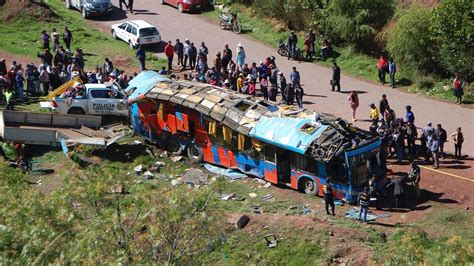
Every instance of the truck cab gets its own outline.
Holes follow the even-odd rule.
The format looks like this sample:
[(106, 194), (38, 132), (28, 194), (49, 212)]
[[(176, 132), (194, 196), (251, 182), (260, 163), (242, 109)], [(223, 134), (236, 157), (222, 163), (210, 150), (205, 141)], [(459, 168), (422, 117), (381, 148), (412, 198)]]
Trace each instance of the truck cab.
[(85, 84), (83, 91), (74, 93), (71, 97), (60, 96), (55, 98), (51, 101), (51, 106), (54, 111), (63, 114), (96, 115), (104, 115), (125, 116), (129, 116), (129, 109), (126, 95), (121, 91), (117, 85), (113, 84)]

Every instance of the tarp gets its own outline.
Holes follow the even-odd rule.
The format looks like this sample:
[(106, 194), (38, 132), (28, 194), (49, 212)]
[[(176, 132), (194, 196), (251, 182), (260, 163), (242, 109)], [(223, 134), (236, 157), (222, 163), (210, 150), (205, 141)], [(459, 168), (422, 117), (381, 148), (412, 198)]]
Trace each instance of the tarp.
[[(353, 208), (347, 211), (346, 212), (346, 218), (355, 219), (359, 219), (359, 209), (358, 209)], [(371, 214), (367, 214), (366, 221), (375, 221), (379, 216)], [(364, 218), (362, 217), (361, 217), (362, 219)]]
[(129, 99), (136, 99), (139, 95), (144, 94), (152, 89), (156, 83), (163, 82), (170, 82), (170, 80), (154, 71), (143, 71), (139, 74), (129, 82), (128, 87), (124, 90), (128, 93), (136, 88), (133, 92), (129, 97)]
[(202, 165), (210, 172), (221, 175), (229, 177), (232, 179), (238, 179), (245, 178), (248, 176), (247, 175), (232, 169), (224, 168), (223, 168), (206, 163)]
[[(313, 120), (308, 118), (294, 118), (290, 117), (286, 118), (261, 117), (255, 126), (250, 132), (249, 135), (255, 138), (282, 148), (288, 149), (301, 154), (305, 154), (306, 150), (314, 140), (320, 136), (321, 134), (328, 126), (317, 123)], [(305, 131), (301, 128), (307, 124), (315, 125), (316, 129), (311, 131)]]

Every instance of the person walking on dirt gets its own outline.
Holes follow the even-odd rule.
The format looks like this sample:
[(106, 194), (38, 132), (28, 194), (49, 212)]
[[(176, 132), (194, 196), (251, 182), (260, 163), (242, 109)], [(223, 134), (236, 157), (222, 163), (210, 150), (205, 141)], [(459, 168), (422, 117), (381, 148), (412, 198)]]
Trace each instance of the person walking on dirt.
[(421, 178), (421, 170), (416, 161), (415, 161), (411, 163), (411, 168), (408, 174), (408, 177), (412, 183), (417, 195), (417, 198), (421, 198), (421, 191), (419, 187), (419, 185)]
[(245, 51), (242, 43), (239, 43), (237, 46), (236, 51), (237, 55), (236, 56), (236, 64), (242, 68), (245, 63), (245, 59), (246, 57)]
[(171, 42), (172, 41), (168, 41), (168, 42), (164, 49), (164, 52), (167, 58), (168, 71), (171, 71), (172, 69), (172, 65), (174, 53), (174, 48)]
[(359, 194), (358, 198), (358, 202), (360, 207), (359, 214), (359, 221), (367, 222), (367, 216), (369, 204), (369, 200), (368, 189), (366, 188), (365, 187), (364, 191)]
[[(327, 215), (333, 214), (331, 215), (335, 216), (335, 206), (334, 202), (333, 191), (331, 186), (329, 183), (325, 183), (327, 184), (323, 185), (324, 200), (325, 204), (325, 208)], [(329, 211), (329, 207), (331, 207), (331, 214)]]
[(453, 93), (457, 100), (456, 101), (457, 104), (461, 104), (462, 102), (462, 97), (464, 93), (463, 90), (464, 83), (460, 80), (460, 78), (458, 74), (457, 73), (453, 82)]
[(350, 109), (351, 107), (352, 113), (352, 121), (355, 122), (356, 120), (356, 111), (359, 106), (359, 99), (357, 94), (356, 91), (351, 91), (350, 95), (348, 97), (348, 101)]
[(139, 61), (140, 65), (140, 70), (142, 71), (146, 70), (145, 63), (146, 58), (146, 54), (145, 51), (141, 45), (139, 45), (137, 50), (136, 53), (136, 57)]
[(71, 43), (73, 40), (73, 36), (70, 30), (69, 30), (67, 26), (65, 26), (62, 36), (63, 38), (63, 40), (66, 46), (66, 49), (70, 49), (71, 45)]
[(126, 2), (124, 1), (126, 0), (119, 0), (119, 7), (120, 11), (124, 12), (123, 11), (123, 7), (122, 4), (124, 5), (127, 10), (128, 8), (128, 6)]
[(295, 57), (296, 50), (298, 39), (295, 33), (293, 32), (291, 32), (289, 37), (288, 38), (288, 60)]
[(392, 179), (391, 183), (388, 184), (387, 188), (393, 186), (394, 188), (395, 207), (397, 208), (404, 207), (405, 203), (404, 192), (405, 191), (404, 188), (405, 182), (404, 178), (399, 176), (393, 179)]
[(338, 66), (336, 61), (333, 62), (332, 73), (332, 79), (330, 82), (331, 88), (332, 86), (332, 91), (335, 91), (336, 86), (337, 88), (336, 92), (340, 92), (340, 67)]
[(48, 49), (49, 51), (50, 47), (50, 37), (46, 32), (46, 30), (44, 30), (41, 32), (41, 36), (43, 47), (43, 49)]
[(461, 130), (461, 127), (458, 127), (456, 131), (451, 134), (450, 136), (454, 143), (455, 152), (455, 156), (458, 161), (461, 157), (462, 143), (463, 145), (464, 139), (463, 134)]
[(184, 47), (183, 43), (181, 43), (179, 39), (176, 39), (176, 42), (174, 47), (174, 51), (176, 54), (178, 58), (178, 60), (177, 65), (183, 67), (183, 61), (184, 51)]
[(440, 157), (445, 158), (446, 158), (446, 154), (444, 152), (444, 145), (447, 140), (447, 133), (445, 129), (443, 129), (441, 124), (437, 124), (437, 127), (435, 131), (435, 134), (439, 141), (439, 153)]
[(393, 59), (394, 58), (390, 58), (389, 60), (388, 67), (390, 78), (392, 89), (395, 89), (395, 85), (396, 81), (395, 76), (397, 69), (396, 64)]

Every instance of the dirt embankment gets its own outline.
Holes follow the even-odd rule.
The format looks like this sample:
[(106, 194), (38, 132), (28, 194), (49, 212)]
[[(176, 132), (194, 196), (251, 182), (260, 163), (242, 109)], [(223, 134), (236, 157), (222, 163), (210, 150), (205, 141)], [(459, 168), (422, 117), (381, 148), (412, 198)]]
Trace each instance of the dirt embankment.
[(22, 17), (27, 17), (34, 18), (35, 21), (54, 22), (57, 16), (51, 8), (41, 0), (0, 0), (0, 6), (2, 6), (2, 17), (3, 23), (13, 21)]

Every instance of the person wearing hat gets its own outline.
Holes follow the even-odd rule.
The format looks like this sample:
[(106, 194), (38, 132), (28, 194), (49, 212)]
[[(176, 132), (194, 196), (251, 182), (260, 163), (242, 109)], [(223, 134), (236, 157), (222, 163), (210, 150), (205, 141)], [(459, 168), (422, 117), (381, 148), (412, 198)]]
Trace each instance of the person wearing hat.
[(230, 83), (229, 79), (226, 79), (224, 82), (223, 88), (228, 89), (230, 89)]
[(245, 63), (245, 60), (246, 56), (244, 48), (242, 43), (239, 43), (237, 46), (236, 51), (237, 55), (236, 56), (236, 64), (242, 68)]
[(370, 112), (370, 118), (372, 121), (372, 125), (377, 125), (379, 120), (379, 112), (375, 104), (373, 103), (369, 105), (371, 109)]
[(88, 83), (92, 83), (94, 84), (98, 83), (97, 77), (96, 76), (93, 72), (89, 71), (88, 73), (87, 71), (87, 75)]
[(333, 61), (332, 74), (332, 79), (330, 82), (331, 88), (332, 86), (332, 91), (335, 91), (336, 86), (337, 88), (336, 92), (340, 92), (340, 67), (338, 66), (336, 61)]
[(419, 166), (417, 161), (413, 161), (411, 164), (411, 166), (410, 170), (408, 174), (408, 177), (412, 183), (415, 190), (418, 198), (421, 198), (421, 191), (419, 187), (419, 185), (421, 178), (421, 170)]

